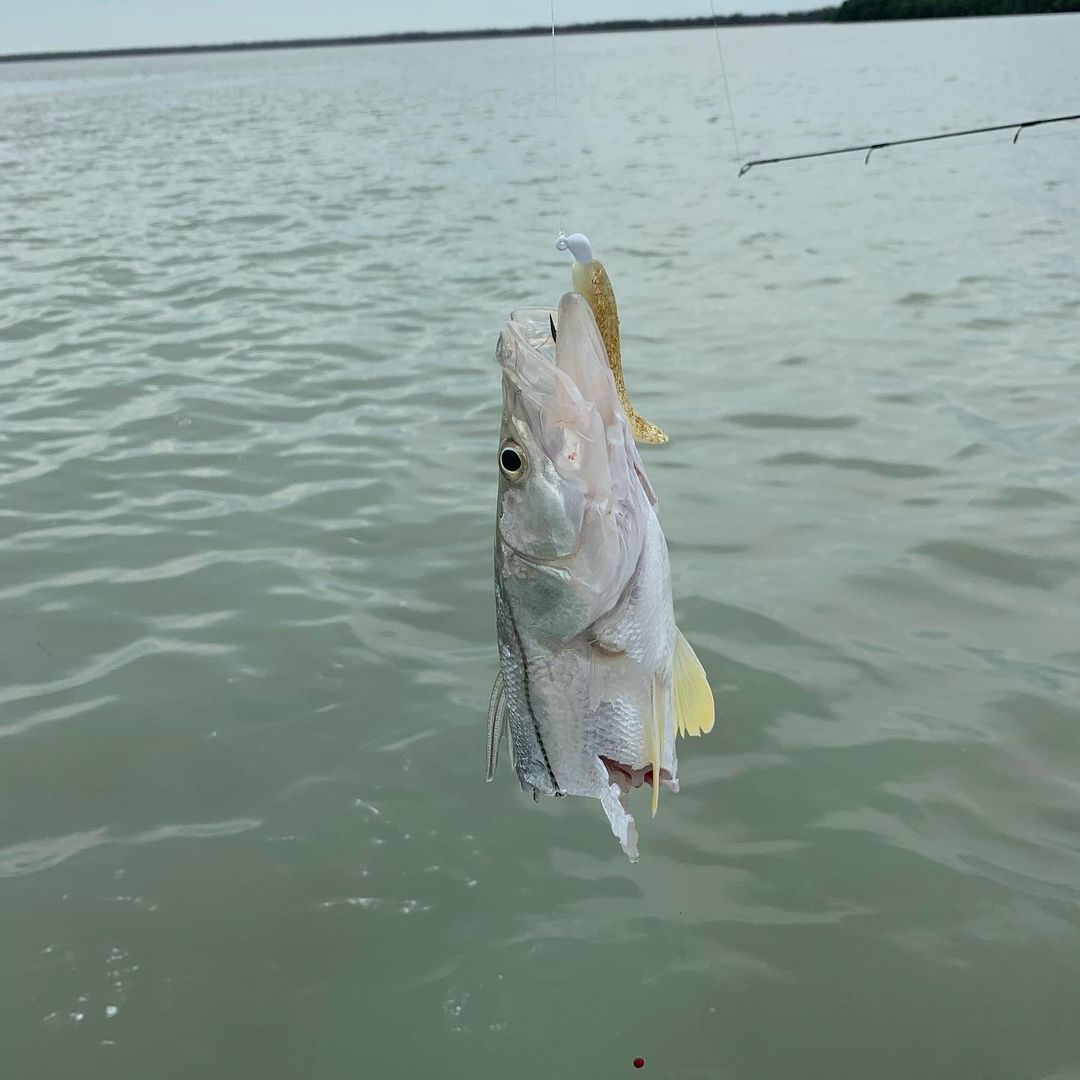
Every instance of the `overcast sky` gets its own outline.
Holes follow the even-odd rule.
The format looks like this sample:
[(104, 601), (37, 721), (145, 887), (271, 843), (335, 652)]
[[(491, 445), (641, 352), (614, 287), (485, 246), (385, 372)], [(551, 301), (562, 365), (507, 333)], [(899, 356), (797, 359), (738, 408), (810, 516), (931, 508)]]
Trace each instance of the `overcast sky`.
[[(536, 25), (549, 21), (549, 0), (0, 0), (0, 54), (21, 52), (353, 35), (393, 31)], [(709, 15), (709, 0), (556, 0), (556, 16), (559, 23), (630, 17), (696, 16)], [(819, 6), (822, 0), (715, 0), (717, 13), (783, 11)]]

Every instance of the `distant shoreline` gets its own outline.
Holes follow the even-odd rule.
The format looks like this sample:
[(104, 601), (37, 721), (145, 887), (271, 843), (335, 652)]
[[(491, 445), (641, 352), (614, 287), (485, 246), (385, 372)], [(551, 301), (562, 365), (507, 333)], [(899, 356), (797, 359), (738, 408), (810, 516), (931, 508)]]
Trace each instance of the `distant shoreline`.
[[(0, 55), (0, 63), (138, 57), (166, 55), (361, 46), (449, 41), (550, 36), (551, 26), (535, 26), (525, 28), (403, 32), (374, 35), (174, 46), (119, 48), (92, 50), (40, 52)], [(698, 18), (640, 19), (615, 20), (562, 26), (557, 27), (559, 36), (582, 34), (704, 28), (713, 26), (713, 18), (707, 16)], [(834, 20), (838, 7), (826, 7), (815, 10), (782, 14), (717, 16), (716, 24), (723, 26), (761, 25), (829, 22)]]
[[(707, 16), (684, 18), (609, 20), (556, 27), (559, 36), (590, 34), (711, 28), (715, 25), (725, 27), (857, 22), (904, 21), (915, 19), (954, 18), (1066, 13), (1080, 10), (1080, 0), (843, 0), (841, 5), (781, 14)], [(372, 35), (243, 42), (0, 54), (0, 63), (144, 57), (173, 55), (284, 50), (551, 36), (551, 26), (535, 26), (522, 28), (400, 32)]]

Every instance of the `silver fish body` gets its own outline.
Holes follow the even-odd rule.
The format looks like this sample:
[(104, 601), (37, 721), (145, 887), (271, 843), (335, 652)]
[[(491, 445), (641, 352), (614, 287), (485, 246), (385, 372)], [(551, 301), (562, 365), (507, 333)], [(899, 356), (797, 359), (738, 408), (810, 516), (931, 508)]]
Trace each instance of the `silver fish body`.
[[(593, 312), (583, 295), (568, 292), (555, 313), (542, 308), (514, 311), (496, 346), (504, 381), (495, 559), (495, 591), (500, 673), (493, 699), (489, 742), (505, 722), (515, 771), (522, 788), (540, 794), (599, 798), (616, 837), (631, 860), (637, 858), (637, 835), (626, 797), (631, 787), (652, 783), (654, 813), (659, 786), (678, 792), (678, 765), (674, 739), (679, 720), (678, 670), (690, 666), (699, 698), (705, 675), (674, 624), (667, 548), (650, 485), (619, 398)], [(684, 708), (700, 715), (688, 724), (692, 733), (712, 727), (711, 694), (707, 727), (698, 701)], [(495, 767), (489, 746), (489, 779)]]

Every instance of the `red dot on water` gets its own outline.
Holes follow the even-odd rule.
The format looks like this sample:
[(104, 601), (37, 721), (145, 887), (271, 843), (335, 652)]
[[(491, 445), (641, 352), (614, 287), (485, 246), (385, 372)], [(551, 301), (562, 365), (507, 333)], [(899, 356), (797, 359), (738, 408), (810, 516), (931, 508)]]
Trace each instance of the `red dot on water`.
[(644, 1058), (638, 1057), (633, 1060), (633, 1064), (635, 1068), (642, 1068), (645, 1063)]

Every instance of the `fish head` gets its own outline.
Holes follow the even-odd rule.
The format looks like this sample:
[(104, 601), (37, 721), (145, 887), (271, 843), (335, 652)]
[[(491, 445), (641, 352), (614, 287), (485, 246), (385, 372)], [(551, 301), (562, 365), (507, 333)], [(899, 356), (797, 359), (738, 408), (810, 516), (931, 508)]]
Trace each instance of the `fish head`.
[[(549, 579), (541, 592), (565, 612), (578, 631), (613, 604), (635, 567), (642, 540), (641, 514), (651, 493), (616, 388), (596, 319), (585, 297), (569, 292), (561, 300), (557, 315), (546, 308), (515, 310), (500, 337), (496, 353), (503, 373), (503, 413), (499, 452), (499, 509), (497, 541), (527, 566), (547, 573)], [(566, 586), (575, 594), (575, 602), (567, 606)]]

